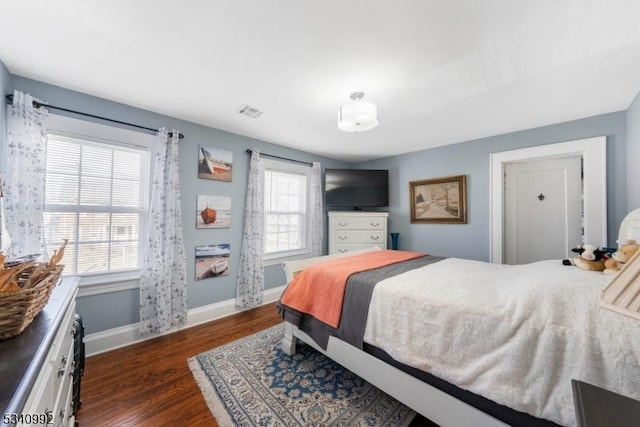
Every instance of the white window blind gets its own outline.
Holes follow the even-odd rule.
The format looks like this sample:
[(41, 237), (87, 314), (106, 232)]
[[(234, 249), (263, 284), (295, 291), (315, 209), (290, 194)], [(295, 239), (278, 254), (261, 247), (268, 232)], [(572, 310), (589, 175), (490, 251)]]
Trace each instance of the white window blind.
[(50, 253), (59, 246), (64, 239), (69, 239), (64, 258), (65, 274), (99, 274), (118, 271), (134, 270), (139, 268), (140, 231), (142, 222), (146, 220), (145, 205), (146, 201), (148, 156), (146, 150), (118, 145), (114, 145), (49, 133), (47, 146), (45, 214), (45, 236), (47, 247)]
[(265, 217), (265, 257), (270, 258), (292, 255), (305, 250), (305, 241), (307, 214), (307, 195), (309, 179), (308, 172), (302, 171), (277, 169), (270, 167), (268, 162), (264, 172), (265, 198), (264, 203)]

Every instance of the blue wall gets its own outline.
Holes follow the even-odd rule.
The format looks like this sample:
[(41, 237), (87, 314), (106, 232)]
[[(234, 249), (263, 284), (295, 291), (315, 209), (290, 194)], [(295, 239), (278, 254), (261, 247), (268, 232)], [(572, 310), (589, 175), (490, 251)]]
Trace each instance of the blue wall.
[(628, 210), (640, 208), (640, 167), (638, 163), (640, 159), (640, 93), (638, 93), (633, 101), (627, 111), (627, 176), (628, 198)]
[[(626, 147), (626, 137), (625, 112), (618, 112), (569, 122), (460, 143), (456, 144), (358, 164), (357, 168), (384, 168), (390, 170), (390, 214), (389, 231), (400, 233), (400, 248), (427, 252), (438, 255), (461, 257), (486, 261), (490, 261), (490, 153), (604, 135), (607, 139), (608, 235), (610, 245), (615, 243), (618, 227), (627, 210)], [(446, 176), (451, 175), (467, 175), (468, 224), (411, 224), (409, 209), (409, 181)]]
[(0, 59), (0, 95), (2, 95), (2, 100), (0, 100), (0, 172), (4, 170), (4, 148), (6, 143), (7, 131), (7, 118), (6, 120), (7, 105), (4, 98), (5, 95), (11, 92), (11, 88), (10, 83), (11, 77), (3, 62)]
[[(17, 76), (12, 76), (10, 91), (17, 89), (30, 94), (54, 105), (153, 128), (166, 127), (179, 129), (185, 136), (180, 145), (180, 174), (182, 193), (183, 231), (187, 258), (188, 296), (188, 305), (190, 309), (235, 298), (237, 273), (244, 217), (245, 193), (249, 158), (245, 149), (256, 148), (267, 153), (305, 161), (321, 161), (323, 167), (349, 167), (346, 163), (287, 148), (147, 111)], [(88, 334), (138, 322), (138, 289), (133, 289), (104, 294), (81, 297), (78, 301), (78, 311), (84, 318)], [(219, 243), (231, 243), (231, 271), (229, 276), (195, 281), (194, 260), (194, 246)], [(195, 228), (197, 194), (228, 196), (232, 199), (232, 225), (230, 229), (199, 230)], [(233, 151), (233, 176), (232, 183), (197, 179), (197, 166), (198, 148), (200, 144)], [(265, 274), (265, 288), (272, 288), (286, 284), (284, 274), (280, 265), (267, 267)]]

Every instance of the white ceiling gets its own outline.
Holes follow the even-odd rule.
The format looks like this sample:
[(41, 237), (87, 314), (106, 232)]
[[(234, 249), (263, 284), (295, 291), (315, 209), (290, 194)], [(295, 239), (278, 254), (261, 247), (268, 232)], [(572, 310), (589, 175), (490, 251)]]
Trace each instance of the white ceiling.
[[(348, 161), (367, 160), (626, 109), (640, 89), (640, 0), (259, 0), (1, 0), (0, 57), (11, 73), (258, 139)], [(355, 89), (365, 91), (365, 100), (378, 104), (380, 125), (371, 131), (355, 134), (341, 132), (336, 125), (337, 109)], [(245, 102), (265, 112), (257, 120), (243, 116), (235, 111)]]

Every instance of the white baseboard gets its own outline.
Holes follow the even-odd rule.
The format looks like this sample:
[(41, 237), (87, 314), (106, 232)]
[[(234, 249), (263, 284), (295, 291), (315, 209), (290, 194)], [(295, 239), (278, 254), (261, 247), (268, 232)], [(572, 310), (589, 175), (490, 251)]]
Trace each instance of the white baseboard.
[[(84, 338), (86, 356), (90, 356), (95, 355), (126, 346), (151, 339), (187, 328), (228, 316), (243, 311), (235, 307), (235, 299), (232, 299), (192, 309), (188, 311), (187, 320), (186, 324), (172, 328), (168, 331), (162, 334), (141, 335), (139, 332), (139, 324), (131, 324), (87, 335)], [(271, 288), (264, 291), (264, 305), (277, 301), (286, 287), (284, 285), (276, 288)]]

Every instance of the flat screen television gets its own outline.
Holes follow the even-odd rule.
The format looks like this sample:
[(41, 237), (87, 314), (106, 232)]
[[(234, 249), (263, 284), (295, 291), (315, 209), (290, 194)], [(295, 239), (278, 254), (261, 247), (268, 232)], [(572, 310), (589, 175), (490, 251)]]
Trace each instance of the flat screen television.
[(325, 186), (325, 207), (349, 207), (357, 209), (376, 207), (384, 207), (388, 206), (388, 170), (359, 169), (326, 169), (324, 182)]

